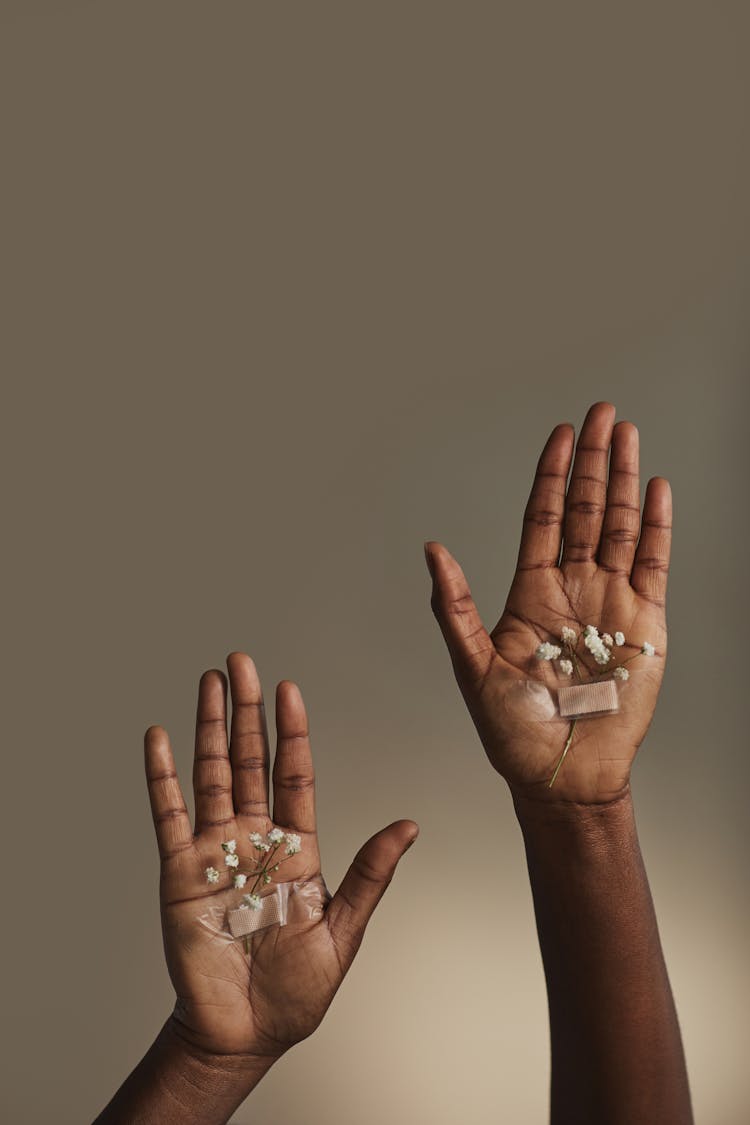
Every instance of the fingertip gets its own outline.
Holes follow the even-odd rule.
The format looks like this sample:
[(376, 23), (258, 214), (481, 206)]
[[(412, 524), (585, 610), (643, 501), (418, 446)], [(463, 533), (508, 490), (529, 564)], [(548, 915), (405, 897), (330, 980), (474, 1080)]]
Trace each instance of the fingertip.
[(660, 518), (667, 524), (671, 523), (672, 511), (672, 490), (668, 479), (660, 476), (654, 476), (648, 481), (644, 503), (644, 514), (651, 518)]
[(144, 751), (147, 758), (151, 758), (169, 751), (169, 737), (165, 728), (159, 724), (155, 724), (148, 727), (144, 735)]
[(147, 774), (150, 779), (154, 771), (165, 767), (172, 768), (172, 752), (168, 733), (163, 726), (156, 724), (148, 727), (144, 735), (144, 758)]
[(654, 476), (647, 481), (646, 496), (650, 502), (665, 503), (671, 502), (672, 493), (670, 484), (668, 479), (660, 476)]
[(632, 422), (625, 419), (621, 419), (616, 422), (612, 432), (619, 435), (631, 435), (637, 438), (639, 435), (639, 431), (636, 425)]
[(211, 668), (204, 671), (199, 678), (199, 688), (204, 689), (210, 689), (216, 686), (220, 685), (223, 691), (226, 687), (226, 676), (222, 669), (216, 668)]
[(382, 830), (382, 835), (396, 846), (398, 859), (415, 842), (419, 834), (419, 825), (411, 819), (401, 819), (392, 823)]
[(425, 554), (433, 576), (436, 570), (438, 570), (449, 575), (453, 572), (456, 573), (460, 571), (460, 567), (456, 559), (445, 545), (438, 541), (428, 541), (425, 545)]
[(600, 412), (605, 413), (616, 414), (616, 408), (614, 404), (607, 400), (599, 400), (591, 405), (587, 413), (587, 416), (595, 412)]
[(285, 678), (277, 684), (276, 691), (276, 703), (277, 725), (287, 737), (291, 732), (297, 735), (307, 735), (307, 715), (302, 693), (296, 682)]
[(289, 679), (283, 679), (278, 682), (276, 690), (277, 697), (294, 697), (296, 696), (301, 697), (301, 692), (296, 682)]

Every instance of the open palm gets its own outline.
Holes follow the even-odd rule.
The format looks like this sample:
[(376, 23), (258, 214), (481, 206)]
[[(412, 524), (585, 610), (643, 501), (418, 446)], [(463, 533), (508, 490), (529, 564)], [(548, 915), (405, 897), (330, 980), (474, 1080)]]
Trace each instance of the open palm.
[[(227, 660), (232, 697), (231, 738), (227, 738), (226, 679), (218, 669), (205, 673), (199, 685), (194, 762), (195, 834), (190, 824), (165, 729), (151, 726), (145, 736), (146, 771), (161, 860), (160, 900), (166, 961), (177, 996), (174, 1017), (182, 1035), (196, 1046), (217, 1054), (278, 1055), (313, 1032), (320, 1022), (361, 944), (367, 922), (391, 879), (399, 858), (417, 835), (417, 826), (409, 820), (398, 820), (371, 838), (360, 850), (332, 900), (322, 880), (316, 826), (313, 771), (305, 708), (298, 688), (288, 680), (277, 685), (277, 747), (273, 769), (273, 818), (269, 811), (269, 750), (261, 689), (253, 661), (244, 653), (232, 653)], [(227, 908), (238, 906), (242, 894), (232, 886), (232, 873), (224, 862), (223, 841), (237, 840), (237, 853), (253, 865), (257, 855), (247, 837), (254, 832), (264, 836), (273, 826), (300, 836), (301, 852), (287, 856), (280, 849), (274, 881), (293, 882), (304, 895), (305, 907), (283, 926), (273, 925), (252, 935), (247, 944), (231, 939), (224, 921)], [(218, 884), (208, 884), (205, 871), (213, 865), (221, 872)]]
[[(456, 677), (489, 759), (517, 793), (539, 799), (590, 803), (613, 800), (627, 788), (632, 761), (650, 723), (663, 674), (666, 651), (665, 599), (671, 535), (671, 495), (668, 481), (658, 477), (649, 480), (641, 518), (638, 465), (638, 432), (630, 422), (614, 424), (615, 410), (610, 403), (596, 403), (588, 412), (577, 443), (570, 481), (567, 485), (574, 444), (574, 429), (566, 424), (555, 427), (541, 454), (525, 515), (516, 571), (502, 616), (490, 633), (482, 623), (460, 566), (439, 542), (425, 545), (433, 580), (433, 607), (450, 652)], [(571, 731), (571, 721), (556, 714), (555, 689), (568, 681), (550, 663), (535, 656), (540, 642), (558, 643), (563, 626), (580, 632), (585, 625), (626, 636), (626, 646), (617, 649), (617, 664), (627, 659), (630, 678), (618, 685), (620, 712), (578, 721), (564, 762), (551, 788), (549, 784)], [(583, 648), (586, 680), (601, 671)], [(644, 641), (655, 646), (654, 656), (639, 654)]]

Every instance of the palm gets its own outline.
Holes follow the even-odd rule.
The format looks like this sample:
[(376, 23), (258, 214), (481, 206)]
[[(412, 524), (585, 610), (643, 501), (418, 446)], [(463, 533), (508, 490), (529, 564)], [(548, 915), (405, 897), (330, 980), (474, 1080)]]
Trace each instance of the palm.
[[(220, 672), (203, 676), (199, 693), (195, 759), (196, 833), (192, 831), (174, 770), (171, 751), (162, 728), (150, 728), (146, 738), (147, 774), (162, 862), (160, 892), (163, 934), (168, 970), (177, 995), (174, 1015), (184, 1036), (199, 1047), (220, 1054), (278, 1054), (310, 1034), (321, 1021), (359, 946), (368, 919), (384, 890), (397, 861), (415, 834), (412, 821), (395, 822), (364, 844), (332, 901), (322, 881), (315, 815), (314, 782), (304, 706), (297, 687), (285, 681), (277, 691), (278, 746), (273, 773), (274, 795), (273, 821), (268, 812), (269, 753), (260, 686), (252, 662), (243, 654), (234, 654), (228, 659), (233, 699), (232, 738), (226, 746), (225, 693)], [(232, 939), (225, 922), (227, 909), (238, 906), (244, 891), (234, 888), (221, 844), (234, 838), (244, 874), (257, 868), (257, 853), (248, 838), (252, 832), (264, 836), (273, 827), (300, 835), (301, 852), (287, 857), (282, 846), (273, 861), (281, 864), (272, 881), (299, 883), (309, 880), (310, 895), (284, 926), (273, 925), (252, 935), (247, 942)], [(208, 884), (205, 870), (213, 866), (221, 873), (218, 884)]]
[[(191, 849), (164, 861), (162, 884), (162, 920), (168, 968), (178, 999), (178, 1012), (204, 1040), (229, 1053), (245, 1050), (249, 1043), (290, 1044), (310, 1034), (317, 1025), (316, 1011), (327, 1008), (342, 975), (328, 929), (320, 917), (261, 932), (252, 939), (252, 957), (247, 956), (241, 942), (220, 939), (209, 927), (220, 929), (227, 909), (236, 907), (242, 893), (230, 887), (218, 890), (206, 885), (205, 867), (222, 862), (221, 840), (233, 838), (245, 842), (252, 831), (264, 834), (273, 826), (267, 818), (238, 817), (212, 839), (200, 836)], [(285, 881), (309, 879), (321, 873), (316, 834), (304, 837), (302, 853), (287, 860), (279, 874)], [(314, 999), (313, 1010), (305, 1010), (305, 997)], [(196, 918), (203, 919), (204, 925), (195, 925)]]
[[(558, 427), (545, 447), (528, 507), (517, 571), (502, 616), (489, 635), (482, 627), (459, 567), (442, 548), (432, 548), (437, 588), (434, 605), (451, 650), (458, 681), (490, 761), (515, 790), (540, 798), (589, 802), (612, 799), (627, 785), (632, 761), (651, 721), (663, 673), (666, 642), (663, 590), (668, 559), (668, 494), (659, 480), (649, 486), (637, 559), (634, 514), (638, 513), (637, 434), (625, 423), (615, 429), (608, 490), (606, 480), (607, 409), (592, 407), (581, 437), (589, 463), (578, 453), (565, 503), (565, 486), (571, 451)], [(549, 782), (572, 725), (555, 711), (554, 690), (564, 679), (549, 662), (537, 660), (534, 652), (541, 641), (559, 639), (563, 625), (579, 630), (586, 624), (624, 633), (629, 644), (617, 652), (618, 657), (634, 657), (645, 640), (655, 645), (656, 655), (627, 661), (631, 679), (619, 685), (620, 711), (616, 714), (580, 720), (563, 767), (550, 790)], [(558, 561), (563, 525), (565, 530), (562, 559)], [(589, 660), (591, 676), (600, 670)]]

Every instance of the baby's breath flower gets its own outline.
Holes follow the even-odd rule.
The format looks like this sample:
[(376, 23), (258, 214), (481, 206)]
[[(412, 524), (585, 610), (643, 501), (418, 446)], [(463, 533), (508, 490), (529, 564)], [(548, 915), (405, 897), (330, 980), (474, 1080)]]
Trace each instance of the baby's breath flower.
[(573, 666), (572, 662), (568, 659), (561, 659), (558, 665), (561, 671), (564, 675), (568, 676), (572, 675), (573, 670)]
[(239, 864), (239, 856), (233, 853), (227, 853), (225, 856), (225, 864), (229, 867), (237, 867)]
[(249, 840), (257, 849), (262, 842), (261, 834), (257, 832), (249, 833)]
[(233, 880), (233, 884), (235, 888), (239, 889), (245, 886), (247, 879), (247, 875), (240, 873), (234, 875)]
[(257, 894), (247, 894), (243, 896), (243, 904), (251, 909), (257, 910), (261, 908), (262, 904), (262, 898)]
[(574, 645), (577, 640), (577, 634), (575, 630), (567, 626), (564, 626), (561, 631), (561, 641), (565, 644)]
[(608, 633), (604, 633), (601, 638), (605, 645), (612, 647), (614, 643), (612, 636)]
[(205, 873), (206, 877), (208, 883), (213, 884), (219, 881), (220, 874), (218, 870), (212, 866), (210, 866), (205, 869)]
[(625, 643), (625, 636), (621, 631), (617, 631), (614, 636), (614, 641), (617, 646), (623, 646)]
[(613, 677), (620, 680), (624, 681), (628, 680), (630, 675), (629, 670), (621, 666), (614, 669), (613, 673)]
[(266, 884), (270, 883), (272, 879), (271, 875), (267, 872), (263, 875), (263, 880), (265, 884)]
[(227, 853), (234, 854), (236, 851), (237, 844), (235, 838), (221, 844), (222, 849)]
[(537, 647), (536, 654), (537, 658), (544, 660), (553, 660), (560, 656), (562, 651), (560, 647), (545, 641)]
[(301, 839), (298, 834), (290, 833), (286, 833), (286, 854), (289, 855), (298, 854), (301, 850)]
[(271, 849), (271, 845), (264, 842), (257, 845), (258, 850), (263, 853), (268, 853)]
[(591, 625), (586, 625), (584, 629), (584, 637), (598, 636), (598, 630), (595, 626)]
[(267, 840), (272, 844), (276, 844), (281, 842), (284, 838), (284, 832), (278, 828), (274, 828), (267, 833)]
[[(610, 651), (606, 646), (602, 638), (595, 631), (586, 633), (584, 643), (594, 657), (597, 663), (603, 665), (609, 662), (610, 655)], [(591, 629), (594, 627), (586, 627)]]
[(655, 655), (655, 649), (653, 645), (648, 642), (644, 642), (642, 648), (642, 654), (649, 656)]

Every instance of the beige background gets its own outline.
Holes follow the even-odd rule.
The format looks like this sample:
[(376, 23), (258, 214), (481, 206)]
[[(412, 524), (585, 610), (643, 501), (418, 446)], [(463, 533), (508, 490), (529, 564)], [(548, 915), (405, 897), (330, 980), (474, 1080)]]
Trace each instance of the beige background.
[[(545, 1120), (548, 1074), (545, 996), (521, 845), (504, 785), (488, 766), (454, 686), (429, 605), (421, 541), (439, 537), (463, 560), (482, 610), (493, 625), (511, 578), (520, 519), (538, 449), (555, 422), (580, 422), (588, 403), (606, 397), (641, 428), (644, 475), (668, 475), (675, 491), (676, 532), (670, 606), (671, 658), (659, 711), (634, 773), (640, 831), (684, 1032), (699, 1121), (741, 1125), (748, 1109), (746, 623), (748, 330), (750, 9), (742, 3), (125, 3), (2, 1), (0, 11), (3, 135), (4, 571), (4, 1053), (3, 1116), (15, 1124), (90, 1120), (141, 1055), (172, 1005), (160, 944), (156, 855), (142, 774), (142, 733), (151, 722), (168, 727), (188, 787), (197, 677), (238, 647), (256, 657), (269, 696), (282, 676), (301, 683), (311, 715), (326, 879), (335, 886), (363, 838), (398, 816), (415, 817), (423, 831), (379, 909), (354, 968), (318, 1033), (283, 1059), (236, 1115), (236, 1122), (523, 1125)], [(443, 902), (462, 892), (475, 910), (446, 926)]]

